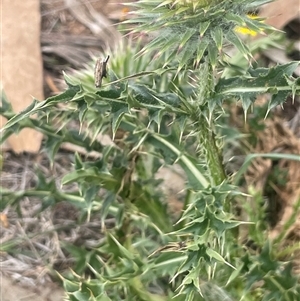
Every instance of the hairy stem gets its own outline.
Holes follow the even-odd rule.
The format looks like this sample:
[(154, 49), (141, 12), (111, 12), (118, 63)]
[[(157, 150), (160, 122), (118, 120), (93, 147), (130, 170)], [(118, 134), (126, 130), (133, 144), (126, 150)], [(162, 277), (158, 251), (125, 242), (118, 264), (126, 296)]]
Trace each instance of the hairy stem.
[(209, 103), (211, 97), (210, 97), (215, 87), (213, 72), (213, 69), (208, 59), (201, 64), (199, 68), (196, 72), (198, 78), (197, 105), (194, 115), (195, 123), (198, 128), (199, 138), (199, 142), (202, 146), (211, 179), (211, 185), (215, 186), (221, 184), (226, 178), (225, 172), (223, 167), (221, 154), (216, 144), (213, 119), (210, 117), (214, 115), (213, 110)]
[(200, 128), (199, 137), (203, 147), (206, 161), (211, 177), (212, 185), (218, 185), (222, 183), (226, 178), (224, 168), (222, 162), (222, 158), (219, 150), (216, 144), (215, 135), (212, 128), (210, 130), (209, 124), (203, 120), (203, 122), (199, 123)]

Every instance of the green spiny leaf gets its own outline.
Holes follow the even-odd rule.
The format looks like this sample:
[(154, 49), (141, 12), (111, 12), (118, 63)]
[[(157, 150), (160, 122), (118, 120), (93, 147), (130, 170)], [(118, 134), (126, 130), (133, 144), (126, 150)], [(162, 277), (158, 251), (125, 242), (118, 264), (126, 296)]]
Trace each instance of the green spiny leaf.
[(211, 43), (208, 46), (207, 51), (208, 49), (208, 56), (213, 70), (216, 67), (218, 54), (218, 50), (216, 46), (217, 45), (215, 45)]
[(193, 43), (189, 46), (187, 46), (183, 48), (178, 56), (179, 63), (177, 71), (177, 73), (183, 68), (187, 65), (189, 65), (190, 62), (194, 57), (196, 53), (197, 49), (197, 45), (196, 43)]
[(220, 52), (223, 46), (223, 32), (221, 27), (217, 27), (212, 33), (212, 37), (214, 40), (219, 52)]
[(123, 246), (120, 243), (112, 234), (108, 233), (107, 236), (109, 238), (110, 242), (117, 250), (117, 252), (118, 256), (129, 259), (129, 260), (133, 260), (135, 255), (130, 252)]
[(251, 57), (251, 53), (247, 46), (243, 43), (243, 41), (233, 32), (231, 31), (227, 33), (226, 38), (229, 42), (230, 42), (235, 46), (236, 46), (239, 51), (243, 54), (246, 59), (252, 58)]
[(196, 32), (197, 31), (193, 28), (187, 28), (187, 29), (184, 34), (180, 39), (180, 43), (179, 47), (182, 48), (187, 42), (188, 41), (189, 41)]
[(197, 65), (199, 64), (201, 60), (204, 55), (205, 52), (208, 47), (208, 46), (210, 43), (208, 39), (204, 38), (203, 38), (198, 46), (197, 51), (196, 59), (196, 63)]
[(235, 23), (235, 25), (243, 27), (247, 26), (246, 25), (245, 20), (246, 19), (240, 16), (240, 15), (229, 12), (227, 14), (226, 12), (225, 18), (229, 21), (231, 21)]
[(104, 293), (98, 296), (93, 300), (91, 301), (113, 301)]
[(203, 37), (205, 33), (209, 27), (211, 23), (210, 21), (205, 21), (207, 22), (201, 22), (199, 25), (199, 29), (200, 37)]
[(123, 117), (125, 113), (128, 113), (128, 107), (127, 103), (123, 102), (113, 102), (111, 105), (112, 123), (113, 140), (121, 122)]
[(67, 175), (63, 177), (62, 181), (62, 185), (63, 185), (74, 182), (79, 182), (83, 180), (86, 181), (95, 181), (95, 183), (110, 183), (116, 186), (117, 182), (113, 176), (107, 171), (99, 171), (96, 167), (94, 168), (90, 168), (75, 171), (67, 174)]
[(183, 153), (182, 151), (174, 142), (170, 137), (165, 137), (160, 135), (152, 134), (152, 136), (149, 136), (149, 142), (156, 147), (164, 152), (165, 159), (169, 162), (174, 162), (176, 159), (180, 165), (185, 171), (188, 177), (190, 186), (196, 190), (198, 190), (208, 186), (208, 182), (204, 176), (204, 172), (201, 167), (199, 163), (193, 158)]
[(206, 251), (207, 255), (210, 257), (215, 259), (220, 262), (224, 263), (234, 269), (236, 268), (233, 266), (224, 259), (219, 253), (214, 250), (210, 248), (207, 248)]

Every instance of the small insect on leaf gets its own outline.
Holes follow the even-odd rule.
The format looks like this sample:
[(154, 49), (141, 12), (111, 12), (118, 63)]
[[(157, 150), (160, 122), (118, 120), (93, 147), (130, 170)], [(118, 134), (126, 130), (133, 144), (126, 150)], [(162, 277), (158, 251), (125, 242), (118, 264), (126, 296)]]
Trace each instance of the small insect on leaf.
[(103, 60), (99, 58), (100, 59), (97, 59), (94, 72), (95, 86), (98, 88), (100, 88), (102, 83), (102, 79), (103, 77), (107, 77), (107, 63), (109, 59), (109, 54), (106, 58), (106, 59)]

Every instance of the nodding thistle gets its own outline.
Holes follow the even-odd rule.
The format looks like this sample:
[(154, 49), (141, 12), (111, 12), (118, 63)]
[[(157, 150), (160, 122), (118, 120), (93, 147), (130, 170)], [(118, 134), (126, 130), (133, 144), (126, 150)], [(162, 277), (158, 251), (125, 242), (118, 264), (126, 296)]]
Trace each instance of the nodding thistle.
[(103, 60), (99, 58), (100, 59), (97, 59), (94, 72), (95, 86), (98, 88), (100, 88), (102, 83), (102, 79), (103, 77), (107, 77), (107, 63), (109, 59), (109, 54), (106, 58), (106, 59)]

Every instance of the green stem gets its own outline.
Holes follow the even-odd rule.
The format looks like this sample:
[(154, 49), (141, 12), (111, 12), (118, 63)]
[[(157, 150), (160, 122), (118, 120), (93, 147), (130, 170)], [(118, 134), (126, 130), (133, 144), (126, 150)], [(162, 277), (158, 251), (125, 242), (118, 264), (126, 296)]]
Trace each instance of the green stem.
[[(222, 161), (222, 157), (218, 148), (216, 144), (215, 135), (214, 131), (209, 127), (208, 123), (202, 122), (200, 126), (200, 130), (199, 137), (200, 141), (202, 144), (204, 151), (205, 158), (210, 175), (211, 181), (211, 186), (218, 186), (227, 179), (225, 171), (223, 165)], [(228, 212), (230, 211), (230, 200), (227, 196), (223, 205), (225, 210)], [(235, 232), (237, 228), (232, 229), (232, 231)]]
[(1, 189), (1, 195), (2, 197), (9, 196), (15, 197), (19, 199), (21, 198), (28, 197), (37, 197), (42, 198), (50, 196), (50, 195), (55, 196), (55, 199), (60, 199), (67, 200), (71, 202), (84, 202), (84, 198), (83, 197), (67, 193), (65, 193), (57, 191), (56, 190), (54, 194), (52, 191), (44, 190), (45, 191), (39, 190), (40, 191), (34, 190), (27, 190), (15, 192), (10, 190), (5, 189)]
[(199, 135), (199, 139), (203, 147), (207, 165), (210, 173), (211, 179), (211, 183), (213, 186), (221, 184), (226, 178), (224, 168), (222, 162), (222, 158), (219, 150), (216, 144), (215, 135), (213, 131), (210, 127), (208, 123), (203, 121), (199, 123), (200, 130)]
[(193, 108), (193, 113), (192, 113), (195, 124), (198, 128), (199, 138), (199, 143), (203, 148), (206, 161), (208, 169), (210, 174), (212, 186), (220, 185), (226, 178), (225, 172), (223, 167), (221, 154), (216, 144), (214, 129), (215, 127), (212, 120), (213, 112), (212, 113), (213, 108), (209, 108), (210, 97), (215, 88), (215, 81), (213, 73), (213, 69), (208, 59), (206, 59), (195, 73), (199, 79), (199, 87), (197, 93), (197, 102), (196, 107)]

